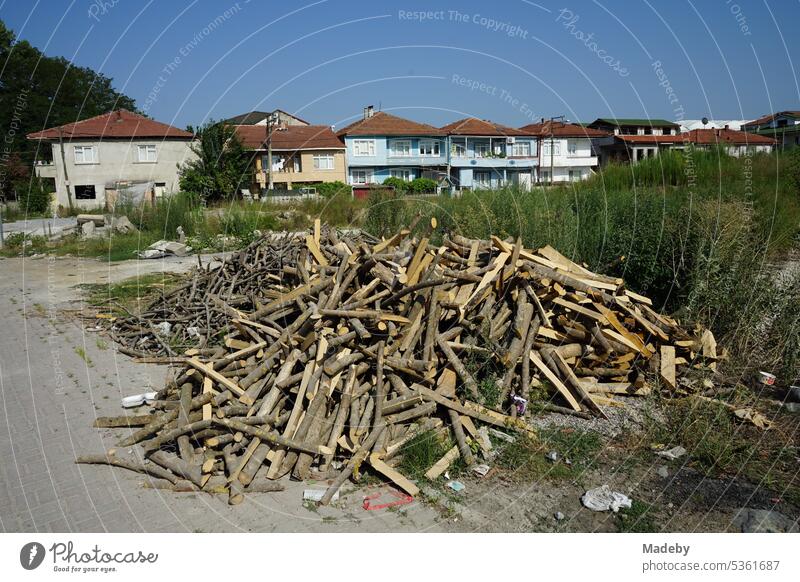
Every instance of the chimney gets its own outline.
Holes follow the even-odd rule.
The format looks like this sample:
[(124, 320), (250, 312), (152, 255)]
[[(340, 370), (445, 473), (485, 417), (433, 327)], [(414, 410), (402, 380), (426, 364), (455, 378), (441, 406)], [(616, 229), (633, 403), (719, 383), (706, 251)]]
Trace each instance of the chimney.
[(724, 126), (724, 130), (729, 130), (730, 128), (728, 124), (725, 124)]
[(374, 113), (374, 108), (371, 104), (363, 109), (363, 117), (365, 120), (372, 117)]

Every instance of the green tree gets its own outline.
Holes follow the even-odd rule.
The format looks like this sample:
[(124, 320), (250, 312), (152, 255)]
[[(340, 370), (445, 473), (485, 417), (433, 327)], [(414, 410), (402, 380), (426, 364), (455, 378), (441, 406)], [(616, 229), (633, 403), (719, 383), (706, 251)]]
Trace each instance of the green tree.
[(248, 186), (250, 182), (250, 158), (244, 149), (233, 127), (222, 123), (210, 121), (196, 131), (197, 140), (191, 145), (196, 158), (182, 165), (179, 170), (181, 190), (197, 194), (208, 200), (233, 197), (241, 187)]
[[(0, 62), (3, 69), (0, 78), (0, 134), (7, 140), (5, 144), (21, 161), (29, 175), (29, 169), (36, 158), (49, 159), (51, 153), (49, 147), (42, 148), (39, 143), (27, 140), (25, 134), (103, 114), (118, 108), (123, 108), (136, 111), (135, 100), (113, 89), (112, 79), (85, 67), (76, 67), (62, 57), (48, 57), (25, 40), (17, 40), (15, 35), (0, 19)], [(3, 180), (0, 197), (12, 195), (15, 180)]]

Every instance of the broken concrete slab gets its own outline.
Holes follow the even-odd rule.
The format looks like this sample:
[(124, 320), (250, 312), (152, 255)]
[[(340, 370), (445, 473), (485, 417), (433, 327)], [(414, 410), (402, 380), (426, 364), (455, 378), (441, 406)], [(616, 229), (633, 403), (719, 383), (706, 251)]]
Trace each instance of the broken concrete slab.
[(79, 214), (76, 219), (78, 225), (82, 225), (86, 223), (91, 222), (96, 226), (103, 227), (106, 223), (105, 217), (103, 215)]
[(192, 250), (186, 245), (178, 242), (162, 240), (154, 243), (144, 250), (137, 253), (139, 258), (144, 259), (151, 259), (160, 258), (168, 256), (173, 256), (182, 257), (187, 255)]

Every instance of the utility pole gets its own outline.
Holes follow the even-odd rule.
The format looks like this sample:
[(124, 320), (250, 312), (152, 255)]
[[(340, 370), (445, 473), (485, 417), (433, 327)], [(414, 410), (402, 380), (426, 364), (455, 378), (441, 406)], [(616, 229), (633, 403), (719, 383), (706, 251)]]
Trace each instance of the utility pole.
[(60, 126), (58, 129), (60, 153), (64, 175), (64, 180), (67, 192), (68, 202), (70, 213), (72, 215), (73, 207), (73, 201), (70, 186), (65, 156), (63, 138), (63, 131)]
[(550, 184), (552, 185), (554, 182), (554, 147), (554, 143), (553, 124), (555, 120), (563, 120), (565, 116), (562, 115), (558, 116), (554, 116), (550, 118), (549, 128), (550, 136)]
[(272, 166), (273, 168), (271, 139), (273, 123), (275, 119), (275, 113), (273, 112), (268, 116), (266, 125), (267, 131), (266, 139), (267, 151), (267, 161), (268, 183), (268, 190), (272, 190), (274, 188), (273, 173)]

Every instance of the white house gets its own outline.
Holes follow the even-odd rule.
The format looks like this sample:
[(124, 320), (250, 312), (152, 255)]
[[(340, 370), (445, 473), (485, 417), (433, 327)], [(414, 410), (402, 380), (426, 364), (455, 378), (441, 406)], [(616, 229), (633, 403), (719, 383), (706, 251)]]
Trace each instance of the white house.
[(43, 155), (46, 160), (37, 160), (35, 167), (37, 177), (53, 180), (57, 205), (67, 207), (71, 196), (75, 207), (91, 208), (104, 206), (123, 193), (150, 194), (156, 197), (178, 190), (178, 166), (195, 157), (189, 146), (195, 136), (191, 133), (126, 110), (121, 109), (99, 116), (30, 134), (27, 139), (40, 140), (53, 156)]
[(544, 184), (585, 180), (593, 174), (599, 162), (597, 154), (597, 141), (609, 137), (607, 132), (574, 124), (557, 121), (543, 121), (525, 126), (519, 129), (536, 136), (539, 142), (538, 153), (539, 182)]
[(740, 131), (743, 125), (747, 124), (749, 120), (712, 120), (705, 118), (704, 119), (690, 120), (685, 119), (678, 122), (680, 125), (680, 131), (683, 133), (695, 130), (696, 129), (728, 129), (736, 131)]

